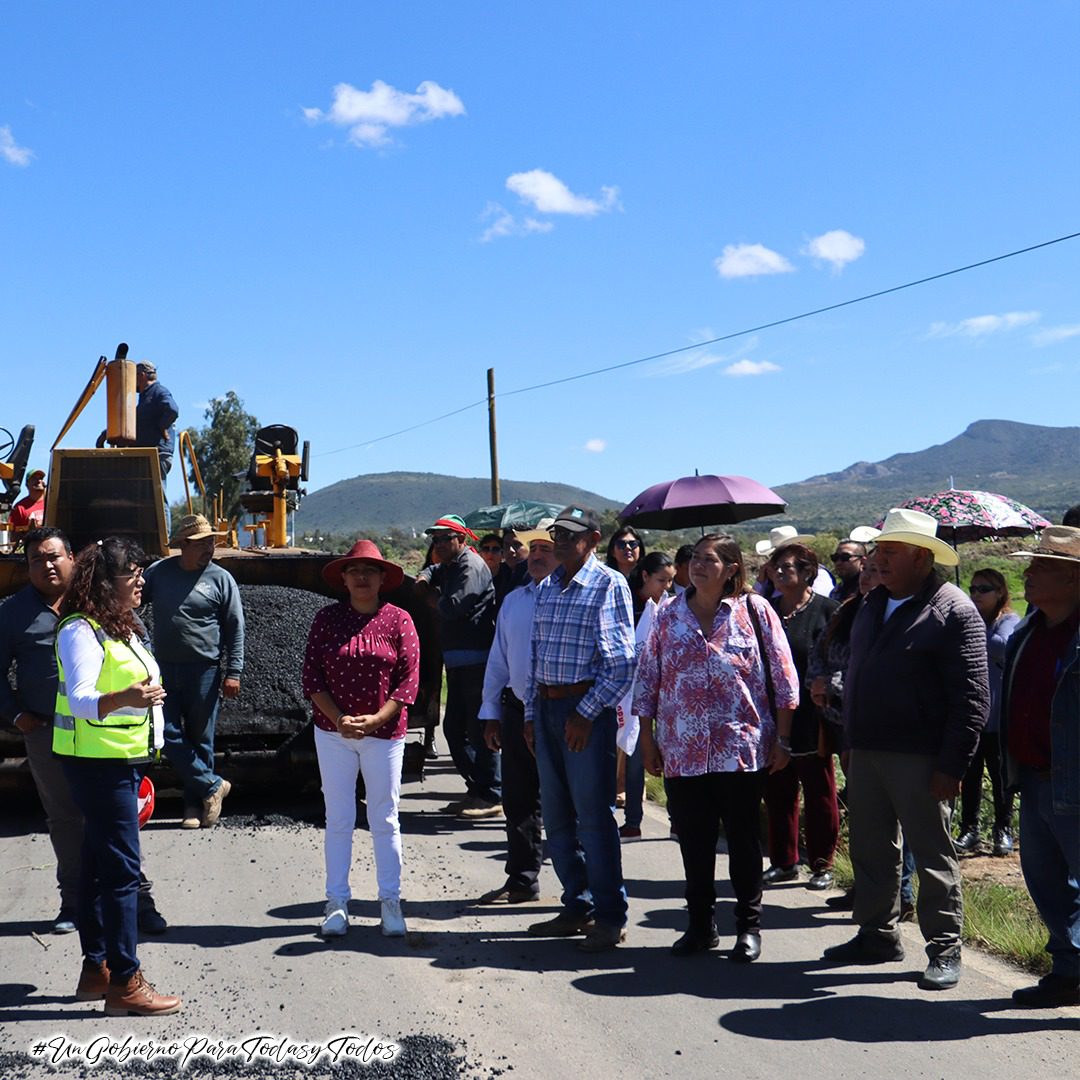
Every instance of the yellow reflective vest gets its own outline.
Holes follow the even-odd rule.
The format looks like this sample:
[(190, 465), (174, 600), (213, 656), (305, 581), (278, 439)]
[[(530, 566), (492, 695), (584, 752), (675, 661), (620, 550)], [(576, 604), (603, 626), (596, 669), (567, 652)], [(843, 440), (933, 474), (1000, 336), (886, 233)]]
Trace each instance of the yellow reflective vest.
[[(59, 681), (54, 716), (52, 750), (58, 755), (81, 758), (125, 760), (131, 762), (146, 761), (152, 757), (153, 732), (151, 711), (144, 707), (121, 707), (100, 718), (89, 719), (73, 716), (69, 702), (63, 666), (57, 648), (57, 661)], [(104, 652), (104, 660), (95, 688), (102, 694), (120, 691), (146, 679), (149, 673), (145, 650), (133, 637), (129, 643), (110, 637), (96, 621), (83, 614), (74, 614), (63, 620), (57, 628), (57, 636), (66, 624), (76, 619), (85, 619), (93, 629), (96, 637)]]

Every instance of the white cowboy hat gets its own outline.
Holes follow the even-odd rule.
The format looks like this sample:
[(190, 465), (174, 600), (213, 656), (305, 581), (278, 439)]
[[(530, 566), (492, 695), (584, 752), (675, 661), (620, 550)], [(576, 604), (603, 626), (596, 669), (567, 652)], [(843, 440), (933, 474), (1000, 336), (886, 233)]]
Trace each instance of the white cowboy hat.
[(771, 556), (775, 550), (792, 543), (807, 543), (815, 538), (813, 534), (799, 534), (797, 529), (793, 526), (786, 525), (771, 529), (768, 540), (756, 542), (755, 549), (757, 554), (763, 556)]
[(924, 548), (933, 552), (936, 562), (942, 565), (955, 566), (959, 565), (959, 556), (951, 546), (936, 537), (937, 521), (930, 515), (917, 510), (902, 508), (893, 508), (888, 511), (882, 529), (876, 538), (876, 543), (887, 542), (905, 543)]
[(880, 534), (880, 530), (870, 526), (856, 526), (851, 531), (849, 535), (848, 540), (855, 543), (866, 544), (872, 543)]
[(1067, 526), (1050, 526), (1042, 531), (1038, 545), (1035, 549), (1015, 552), (1009, 555), (1013, 558), (1044, 558), (1076, 562), (1080, 562), (1080, 528)]

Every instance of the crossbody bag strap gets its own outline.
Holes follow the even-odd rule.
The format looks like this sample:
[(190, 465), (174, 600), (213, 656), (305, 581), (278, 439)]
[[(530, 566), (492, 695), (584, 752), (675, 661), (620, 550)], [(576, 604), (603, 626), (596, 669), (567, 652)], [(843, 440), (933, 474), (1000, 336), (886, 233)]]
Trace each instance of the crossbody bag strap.
[(749, 616), (753, 626), (764, 670), (767, 697), (769, 706), (774, 721), (777, 715), (775, 693), (773, 681), (759, 616), (755, 606), (753, 594), (748, 594), (746, 600)]

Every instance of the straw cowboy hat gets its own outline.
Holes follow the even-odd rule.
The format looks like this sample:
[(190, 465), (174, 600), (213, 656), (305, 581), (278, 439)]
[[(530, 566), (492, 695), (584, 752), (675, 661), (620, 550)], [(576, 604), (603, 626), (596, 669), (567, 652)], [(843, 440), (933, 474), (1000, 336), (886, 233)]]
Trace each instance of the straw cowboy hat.
[(755, 546), (756, 553), (761, 556), (771, 556), (775, 550), (793, 543), (807, 543), (815, 538), (814, 534), (799, 534), (797, 529), (793, 526), (786, 525), (771, 529), (768, 540), (758, 541)]
[(851, 531), (848, 538), (848, 541), (865, 545), (874, 542), (880, 534), (880, 530), (870, 526), (856, 526)]
[(1067, 526), (1050, 526), (1042, 531), (1038, 545), (1035, 549), (1015, 552), (1010, 554), (1010, 558), (1043, 558), (1076, 562), (1080, 562), (1080, 528)]
[(888, 511), (882, 529), (876, 538), (876, 543), (889, 542), (905, 543), (924, 548), (932, 552), (938, 564), (949, 566), (959, 566), (959, 557), (954, 548), (936, 537), (937, 523), (933, 517), (920, 511), (903, 508), (893, 508)]
[(326, 564), (322, 570), (323, 580), (336, 591), (343, 593), (347, 591), (343, 578), (343, 572), (346, 565), (353, 562), (361, 561), (375, 563), (384, 571), (385, 576), (379, 591), (383, 593), (389, 592), (401, 585), (404, 580), (404, 571), (400, 566), (383, 558), (379, 549), (375, 543), (369, 540), (358, 540), (347, 554)]
[(534, 529), (536, 530), (519, 531), (515, 533), (516, 538), (523, 544), (528, 547), (534, 542), (539, 541), (543, 541), (549, 543), (553, 543), (550, 532), (546, 529)]
[(175, 526), (171, 540), (171, 545), (176, 546), (181, 542), (187, 540), (198, 540), (213, 537), (217, 538), (225, 536), (225, 532), (214, 530), (205, 516), (200, 514), (193, 514), (182, 517)]

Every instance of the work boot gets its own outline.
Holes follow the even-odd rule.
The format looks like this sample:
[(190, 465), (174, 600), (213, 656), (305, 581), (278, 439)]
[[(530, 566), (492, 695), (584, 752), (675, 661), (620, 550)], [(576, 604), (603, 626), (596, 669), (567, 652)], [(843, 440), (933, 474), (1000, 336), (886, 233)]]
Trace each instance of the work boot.
[(77, 1001), (96, 1001), (105, 999), (109, 988), (109, 971), (105, 962), (95, 962), (88, 959), (84, 959), (75, 997)]
[(457, 818), (465, 820), (483, 820), (503, 816), (503, 808), (501, 802), (491, 802), (478, 798), (469, 801), (458, 813)]
[(564, 911), (552, 919), (530, 925), (527, 930), (529, 936), (562, 938), (575, 936), (583, 933), (587, 933), (596, 925), (591, 915), (581, 912), (568, 912)]
[(201, 826), (202, 810), (202, 806), (195, 804), (185, 804), (180, 825), (182, 829), (197, 829)]
[(147, 896), (145, 901), (140, 894), (137, 915), (137, 923), (139, 931), (145, 934), (157, 936), (165, 934), (168, 928), (168, 924), (166, 920), (157, 909), (152, 897)]
[(626, 940), (626, 928), (600, 922), (595, 922), (593, 926), (587, 930), (584, 940), (577, 943), (577, 947), (580, 951), (592, 953), (605, 951), (615, 948)]
[(126, 980), (118, 983), (110, 982), (105, 998), (104, 1015), (113, 1016), (154, 1016), (167, 1015), (178, 1012), (181, 1007), (181, 1000), (175, 996), (158, 994), (154, 987), (147, 982), (140, 969)]
[(223, 800), (228, 796), (231, 790), (231, 783), (227, 780), (223, 780), (218, 788), (203, 800), (203, 810), (200, 827), (207, 828), (213, 827), (219, 819), (221, 813)]

